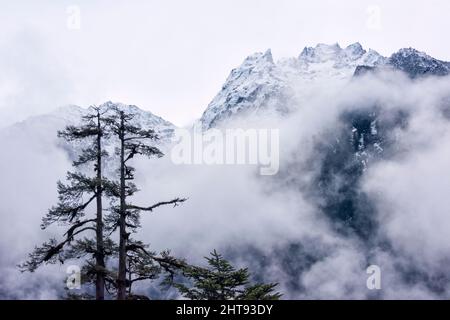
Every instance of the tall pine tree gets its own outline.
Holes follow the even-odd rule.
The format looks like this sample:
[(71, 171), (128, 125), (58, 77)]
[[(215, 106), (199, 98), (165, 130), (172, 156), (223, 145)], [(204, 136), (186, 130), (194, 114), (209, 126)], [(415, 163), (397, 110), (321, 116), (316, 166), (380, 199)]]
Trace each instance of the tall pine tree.
[[(181, 198), (176, 198), (169, 201), (160, 202), (148, 207), (138, 206), (131, 203), (130, 199), (138, 190), (136, 186), (133, 182), (135, 178), (135, 168), (130, 165), (130, 161), (137, 156), (156, 157), (164, 156), (160, 149), (151, 144), (160, 139), (153, 129), (143, 129), (134, 119), (136, 115), (131, 112), (127, 112), (119, 107), (112, 107), (112, 114), (108, 117), (107, 121), (110, 131), (118, 139), (118, 148), (116, 148), (116, 153), (118, 157), (118, 181), (109, 185), (109, 194), (116, 198), (116, 205), (111, 208), (112, 216), (110, 227), (112, 230), (119, 229), (119, 235), (117, 289), (117, 299), (122, 300), (130, 298), (127, 293), (127, 289), (131, 286), (130, 277), (132, 277), (132, 273), (137, 273), (136, 265), (142, 272), (144, 264), (141, 259), (152, 256), (141, 245), (137, 246), (135, 241), (130, 238), (130, 234), (137, 231), (140, 226), (140, 212), (145, 211), (150, 212), (159, 207), (165, 205), (172, 205), (176, 206), (187, 199)], [(146, 276), (142, 275), (139, 278), (147, 279), (152, 276), (152, 272), (147, 272)], [(141, 261), (135, 260), (132, 257), (140, 259)], [(129, 289), (128, 293), (132, 293)], [(154, 269), (147, 269), (151, 271)]]
[[(68, 172), (66, 183), (59, 181), (57, 185), (59, 203), (50, 209), (42, 221), (41, 228), (45, 229), (55, 223), (67, 227), (62, 240), (51, 239), (30, 253), (28, 261), (21, 265), (22, 270), (31, 272), (43, 264), (59, 262), (63, 262), (69, 259), (78, 258), (89, 256), (84, 269), (86, 277), (93, 277), (95, 282), (96, 299), (101, 300), (105, 299), (105, 277), (106, 273), (105, 264), (106, 255), (111, 254), (113, 245), (112, 240), (104, 238), (103, 205), (104, 180), (102, 169), (103, 158), (107, 156), (102, 144), (107, 132), (103, 117), (107, 110), (95, 106), (90, 108), (90, 114), (83, 116), (80, 126), (68, 126), (62, 131), (58, 132), (58, 136), (70, 143), (77, 142), (88, 145), (81, 152), (73, 163), (76, 172)], [(95, 214), (87, 214), (87, 211), (95, 204)], [(92, 176), (88, 176), (85, 172), (92, 172)], [(93, 232), (96, 237), (91, 237)]]

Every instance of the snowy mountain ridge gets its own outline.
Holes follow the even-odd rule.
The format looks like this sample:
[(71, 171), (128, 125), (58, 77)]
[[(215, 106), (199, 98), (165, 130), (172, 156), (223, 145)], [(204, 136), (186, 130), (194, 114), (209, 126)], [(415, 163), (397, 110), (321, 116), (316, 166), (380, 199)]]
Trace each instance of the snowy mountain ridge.
[[(61, 130), (67, 125), (75, 125), (80, 123), (82, 117), (91, 113), (91, 107), (86, 108), (75, 105), (65, 105), (57, 108), (49, 113), (33, 116), (15, 124), (5, 129), (12, 130), (17, 129), (21, 130), (27, 127), (43, 125), (47, 126), (51, 125), (56, 130)], [(153, 129), (163, 138), (171, 135), (175, 127), (172, 123), (148, 111), (141, 109), (134, 105), (130, 105), (108, 101), (98, 106), (103, 108), (112, 107), (116, 107), (123, 110), (127, 113), (135, 115), (133, 121), (141, 126), (145, 129)]]
[(354, 43), (342, 49), (337, 43), (332, 45), (318, 44), (314, 47), (305, 47), (297, 58), (285, 58), (274, 62), (270, 49), (263, 53), (256, 53), (246, 58), (239, 68), (233, 69), (219, 93), (213, 99), (204, 112), (200, 120), (204, 129), (209, 129), (227, 121), (238, 113), (257, 113), (263, 110), (284, 114), (290, 111), (288, 101), (299, 100), (310, 84), (315, 84), (331, 80), (344, 83), (349, 80), (356, 74), (381, 68), (389, 68), (403, 71), (413, 78), (425, 75), (446, 75), (450, 73), (450, 63), (433, 58), (422, 52), (411, 48), (401, 49), (388, 58), (381, 55), (373, 49), (365, 50), (360, 43)]
[[(232, 119), (238, 114), (261, 114), (277, 116), (288, 114), (292, 109), (292, 105), (301, 105), (309, 87), (322, 85), (328, 81), (343, 85), (354, 76), (382, 68), (392, 68), (403, 71), (413, 78), (427, 74), (438, 75), (446, 75), (450, 73), (450, 63), (436, 59), (424, 53), (412, 48), (404, 48), (393, 54), (388, 59), (372, 49), (365, 50), (358, 41), (343, 48), (336, 43), (331, 45), (323, 44), (318, 44), (314, 47), (305, 47), (297, 57), (291, 58), (285, 58), (275, 61), (270, 49), (264, 52), (255, 53), (247, 57), (239, 67), (233, 69), (219, 92), (209, 104), (201, 117), (199, 122), (204, 130), (220, 125)], [(75, 124), (89, 109), (73, 105), (61, 107), (50, 113), (38, 116), (33, 116), (22, 122), (17, 123), (11, 127), (21, 127), (26, 132), (26, 124), (33, 123), (36, 127), (49, 126), (60, 129), (69, 124)], [(101, 106), (115, 106), (136, 114), (136, 121), (144, 128), (154, 128), (163, 139), (170, 137), (176, 127), (169, 122), (157, 116), (134, 105), (130, 105), (108, 101)]]
[(290, 112), (286, 102), (294, 97), (299, 93), (294, 89), (293, 84), (306, 84), (331, 78), (342, 79), (349, 79), (353, 74), (357, 66), (363, 64), (373, 67), (379, 64), (385, 63), (386, 59), (373, 50), (365, 51), (359, 43), (355, 43), (342, 49), (338, 44), (327, 45), (319, 44), (315, 47), (305, 47), (297, 58), (284, 58), (275, 63), (270, 49), (263, 53), (256, 53), (246, 58), (241, 66), (232, 70), (221, 90), (211, 102), (201, 117), (201, 121), (204, 129), (210, 128), (235, 114), (243, 111), (250, 112), (258, 112), (262, 110), (274, 110), (281, 113)]
[[(92, 113), (91, 107), (85, 108), (75, 105), (69, 105), (60, 107), (49, 113), (30, 117), (9, 127), (3, 128), (0, 132), (0, 138), (8, 140), (13, 139), (27, 145), (27, 147), (39, 153), (45, 153), (55, 149), (55, 147), (64, 151), (70, 161), (74, 161), (81, 152), (91, 142), (87, 141), (77, 141), (67, 142), (62, 139), (57, 137), (57, 131), (62, 130), (69, 125), (79, 125), (83, 116)], [(130, 105), (108, 101), (99, 107), (116, 107), (125, 111), (129, 114), (131, 113), (135, 115), (133, 122), (145, 129), (153, 129), (159, 136), (161, 140), (152, 143), (166, 153), (171, 141), (171, 138), (176, 127), (171, 123), (158, 116), (148, 111), (143, 110), (134, 105)], [(112, 138), (104, 140), (104, 148), (111, 156), (107, 161), (106, 170), (112, 172), (116, 169), (114, 155), (117, 142)]]

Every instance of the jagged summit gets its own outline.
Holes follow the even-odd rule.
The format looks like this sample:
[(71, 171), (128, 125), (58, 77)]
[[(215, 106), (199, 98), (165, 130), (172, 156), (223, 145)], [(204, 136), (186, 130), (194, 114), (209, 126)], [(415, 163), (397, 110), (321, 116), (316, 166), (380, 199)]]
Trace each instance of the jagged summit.
[(303, 60), (307, 62), (317, 62), (326, 61), (335, 58), (339, 55), (342, 50), (338, 43), (331, 45), (323, 44), (319, 44), (314, 47), (305, 47), (299, 57), (299, 60)]
[(423, 76), (445, 76), (450, 74), (450, 63), (440, 60), (434, 58), (424, 52), (415, 49), (410, 47), (411, 48), (403, 48), (394, 53), (382, 63), (376, 66), (377, 68), (364, 64), (357, 67), (355, 71), (354, 75), (357, 76), (370, 72), (386, 68), (395, 70), (399, 70), (407, 74), (411, 78), (415, 78)]
[(149, 111), (142, 109), (135, 105), (130, 105), (118, 102), (107, 101), (99, 106), (107, 108), (110, 107), (114, 107), (122, 109), (128, 113), (131, 113), (135, 115), (134, 121), (138, 122), (144, 128), (155, 128), (162, 133), (168, 131), (172, 131), (176, 127), (172, 123), (156, 115)]
[(251, 55), (245, 59), (243, 65), (251, 65), (255, 63), (261, 62), (265, 62), (273, 64), (274, 63), (272, 54), (271, 49), (267, 49), (264, 53), (260, 52)]
[(342, 65), (346, 63), (348, 64), (359, 60), (363, 58), (363, 62), (371, 64), (376, 63), (383, 58), (375, 51), (371, 49), (367, 52), (358, 41), (343, 48), (337, 43), (331, 45), (323, 44), (319, 44), (314, 47), (305, 47), (297, 59), (301, 62), (310, 63), (322, 63), (331, 60), (337, 62), (336, 66)]
[(395, 68), (402, 71), (406, 72), (410, 77), (414, 78), (423, 75), (435, 75), (442, 76), (450, 74), (450, 63), (436, 59), (430, 56), (423, 52), (417, 50), (413, 48), (404, 48), (391, 55), (389, 59), (389, 64)]
[(338, 43), (330, 44), (319, 43), (314, 47), (305, 47), (297, 57), (281, 59), (275, 62), (270, 49), (265, 52), (256, 53), (247, 57), (241, 65), (233, 70), (220, 91), (207, 107), (200, 120), (204, 129), (213, 127), (241, 113), (256, 113), (262, 110), (267, 110), (285, 113), (289, 111), (289, 103), (293, 97), (302, 93), (308, 86), (332, 79), (338, 81), (348, 81), (355, 75), (359, 75), (380, 68), (389, 68), (403, 71), (413, 78), (425, 75), (446, 75), (450, 73), (450, 63), (433, 58), (424, 53), (412, 48), (401, 49), (388, 58), (381, 55), (376, 51), (372, 49), (365, 50), (358, 41), (343, 48)]
[(363, 54), (367, 51), (363, 49), (362, 45), (358, 42), (355, 43), (351, 44), (346, 47), (345, 50), (345, 51), (355, 53), (359, 53)]
[(270, 49), (262, 53), (256, 53), (246, 58), (243, 63), (239, 67), (232, 70), (220, 92), (209, 105), (207, 109), (204, 113), (201, 121), (204, 129), (208, 129), (221, 120), (239, 112), (252, 109), (252, 106), (257, 106), (255, 109), (264, 108), (269, 104), (273, 110), (282, 111), (283, 105), (281, 101), (290, 94), (285, 92), (286, 86), (285, 84), (286, 80), (283, 73), (273, 59)]
[(358, 65), (365, 65), (374, 66), (383, 63), (386, 59), (373, 50), (367, 51), (357, 42), (342, 49), (338, 43), (332, 44), (319, 44), (314, 47), (305, 47), (297, 58), (282, 59), (275, 62), (270, 49), (266, 51), (253, 54), (246, 58), (240, 66), (232, 70), (221, 90), (208, 106), (201, 118), (201, 122), (204, 129), (208, 129), (233, 116), (245, 112), (257, 113), (263, 110), (270, 110), (279, 113), (285, 113), (289, 111), (288, 102), (296, 93), (291, 83), (310, 83), (330, 78), (343, 79), (350, 79)]

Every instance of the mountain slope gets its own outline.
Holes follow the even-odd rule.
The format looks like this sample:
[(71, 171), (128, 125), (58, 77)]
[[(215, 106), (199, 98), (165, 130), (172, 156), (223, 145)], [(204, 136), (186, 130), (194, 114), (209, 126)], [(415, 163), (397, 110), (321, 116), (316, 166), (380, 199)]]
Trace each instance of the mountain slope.
[[(55, 131), (63, 129), (67, 125), (74, 125), (80, 122), (83, 115), (87, 115), (90, 111), (90, 108), (85, 108), (75, 105), (69, 105), (60, 107), (51, 112), (37, 116), (33, 116), (23, 121), (17, 123), (1, 130), (3, 134), (24, 132), (25, 134), (29, 130), (46, 130), (51, 129)], [(128, 105), (121, 103), (114, 103), (110, 101), (100, 105), (100, 107), (117, 107), (129, 113), (135, 114), (135, 117), (133, 121), (140, 124), (144, 129), (153, 129), (163, 137), (167, 137), (171, 135), (175, 127), (172, 123), (148, 111), (143, 110), (134, 105)]]
[(412, 48), (404, 48), (393, 54), (389, 59), (388, 63), (394, 68), (401, 71), (406, 72), (409, 76), (413, 78), (425, 75), (429, 75), (444, 76), (450, 74), (450, 62), (441, 61), (430, 56), (425, 53)]
[(274, 111), (282, 114), (290, 111), (289, 105), (291, 100), (296, 98), (298, 85), (304, 85), (330, 78), (349, 79), (357, 66), (362, 64), (372, 66), (383, 63), (386, 59), (373, 50), (365, 51), (358, 42), (342, 49), (338, 44), (331, 45), (319, 44), (315, 47), (306, 47), (297, 58), (289, 58), (274, 62), (270, 49), (263, 53), (256, 53), (246, 58), (240, 67), (232, 70), (221, 90), (211, 102), (201, 117), (201, 121), (204, 129), (213, 127), (239, 113), (257, 113), (261, 111)]
[[(57, 138), (57, 131), (63, 129), (68, 125), (76, 125), (80, 123), (82, 116), (90, 112), (89, 108), (84, 108), (74, 105), (69, 105), (58, 108), (52, 112), (38, 116), (34, 116), (13, 125), (0, 130), (0, 138), (15, 141), (19, 144), (36, 152), (46, 152), (55, 148), (63, 149), (68, 155), (71, 160), (74, 160), (76, 155), (85, 147), (84, 142), (75, 141), (70, 143), (70, 147), (64, 140)], [(172, 136), (173, 132), (176, 127), (171, 123), (158, 116), (155, 115), (148, 111), (143, 110), (134, 105), (129, 105), (108, 101), (100, 106), (107, 107), (117, 107), (135, 115), (134, 121), (145, 129), (152, 129), (156, 131), (161, 138), (157, 143), (160, 147), (164, 148)], [(114, 152), (114, 146), (112, 141), (105, 141), (105, 147), (112, 155)]]

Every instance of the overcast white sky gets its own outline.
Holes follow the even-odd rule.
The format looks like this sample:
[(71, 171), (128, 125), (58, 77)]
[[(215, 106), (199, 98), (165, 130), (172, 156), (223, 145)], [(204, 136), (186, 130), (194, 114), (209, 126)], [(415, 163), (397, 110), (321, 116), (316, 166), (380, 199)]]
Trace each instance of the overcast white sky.
[[(22, 118), (29, 114), (47, 111), (63, 104), (87, 105), (111, 100), (137, 105), (180, 125), (185, 125), (198, 118), (222, 85), (232, 68), (237, 66), (249, 54), (271, 48), (275, 58), (298, 55), (304, 46), (312, 46), (318, 43), (338, 43), (342, 46), (358, 41), (366, 48), (372, 48), (387, 56), (399, 48), (412, 46), (442, 60), (450, 60), (450, 43), (447, 38), (450, 30), (450, 0), (422, 1), (375, 1), (350, 0), (346, 1), (254, 0), (229, 0), (91, 1), (12, 1), (0, 0), (0, 110), (4, 111), (2, 123)], [(80, 11), (79, 30), (76, 21), (76, 9)]]

